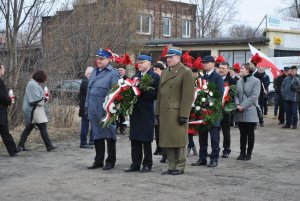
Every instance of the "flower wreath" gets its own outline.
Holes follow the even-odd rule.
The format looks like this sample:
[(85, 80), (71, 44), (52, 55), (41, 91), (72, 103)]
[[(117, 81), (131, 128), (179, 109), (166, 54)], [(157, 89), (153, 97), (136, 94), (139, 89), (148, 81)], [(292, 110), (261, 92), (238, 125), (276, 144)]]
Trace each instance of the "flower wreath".
[(210, 128), (214, 127), (216, 122), (221, 120), (223, 115), (222, 110), (222, 97), (221, 93), (217, 90), (216, 86), (214, 83), (210, 83), (205, 80), (198, 78), (197, 81), (197, 86), (195, 89), (194, 101), (193, 105), (195, 108), (191, 115), (195, 121), (192, 121), (188, 123), (194, 125), (195, 125), (196, 130), (202, 132), (200, 131), (205, 131), (210, 129)]

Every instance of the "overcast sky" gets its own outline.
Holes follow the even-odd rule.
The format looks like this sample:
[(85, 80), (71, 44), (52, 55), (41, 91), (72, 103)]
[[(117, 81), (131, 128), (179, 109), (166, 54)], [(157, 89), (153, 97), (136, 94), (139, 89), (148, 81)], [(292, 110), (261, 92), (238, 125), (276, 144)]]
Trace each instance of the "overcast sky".
[[(254, 27), (257, 27), (266, 14), (271, 15), (278, 15), (278, 10), (279, 10), (286, 7), (288, 7), (282, 3), (282, 0), (240, 0), (240, 2), (237, 9), (238, 13), (235, 17), (233, 23), (240, 23), (247, 24)], [(188, 0), (178, 0), (176, 1), (187, 2), (191, 2)]]

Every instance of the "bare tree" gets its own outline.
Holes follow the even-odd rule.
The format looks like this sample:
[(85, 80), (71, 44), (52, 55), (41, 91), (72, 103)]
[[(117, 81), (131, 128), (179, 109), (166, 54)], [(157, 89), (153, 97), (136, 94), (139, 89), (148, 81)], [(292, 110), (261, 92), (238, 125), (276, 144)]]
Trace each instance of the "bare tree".
[(197, 6), (197, 36), (202, 38), (207, 37), (216, 37), (218, 34), (219, 29), (220, 31), (221, 26), (230, 21), (233, 17), (235, 13), (235, 8), (239, 1), (240, 0), (190, 0), (190, 3), (196, 4)]
[(254, 36), (253, 35), (256, 29), (250, 26), (244, 25), (243, 24), (239, 25), (235, 24), (237, 25), (231, 25), (233, 26), (229, 27), (229, 36), (235, 38), (249, 38), (257, 36), (262, 36), (262, 31), (260, 30), (256, 32)]
[(2, 56), (2, 61), (8, 70), (6, 78), (7, 85), (15, 91), (15, 93), (19, 98), (14, 106), (10, 111), (9, 118), (14, 120), (12, 123), (12, 127), (18, 125), (22, 116), (20, 113), (22, 99), (21, 98), (24, 91), (25, 85), (28, 80), (28, 74), (23, 70), (27, 70), (37, 64), (37, 62), (41, 54), (39, 46), (40, 34), (40, 24), (42, 15), (48, 14), (54, 4), (55, 0), (0, 0), (0, 13), (5, 20), (4, 27), (0, 27), (5, 29), (5, 42), (2, 44), (3, 48), (1, 54), (6, 56)]
[(300, 18), (300, 0), (282, 0), (282, 1), (284, 5), (288, 5), (288, 7), (286, 7), (280, 10), (279, 12), (282, 12), (291, 17), (298, 18)]

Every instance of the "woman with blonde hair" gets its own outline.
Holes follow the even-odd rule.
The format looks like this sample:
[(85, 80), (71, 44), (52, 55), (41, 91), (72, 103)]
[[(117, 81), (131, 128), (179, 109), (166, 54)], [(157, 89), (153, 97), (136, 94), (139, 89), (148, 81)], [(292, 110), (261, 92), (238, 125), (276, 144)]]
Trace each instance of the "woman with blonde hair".
[[(254, 131), (256, 125), (259, 119), (257, 112), (258, 103), (258, 99), (260, 92), (260, 80), (254, 77), (253, 73), (255, 70), (255, 66), (251, 63), (246, 63), (241, 66), (240, 72), (242, 77), (237, 83), (237, 93), (235, 97), (235, 102), (237, 109), (234, 115), (235, 123), (237, 121), (240, 132), (240, 154), (236, 160), (250, 160), (252, 153), (254, 145), (255, 138)], [(248, 148), (246, 153), (247, 141), (248, 143)]]

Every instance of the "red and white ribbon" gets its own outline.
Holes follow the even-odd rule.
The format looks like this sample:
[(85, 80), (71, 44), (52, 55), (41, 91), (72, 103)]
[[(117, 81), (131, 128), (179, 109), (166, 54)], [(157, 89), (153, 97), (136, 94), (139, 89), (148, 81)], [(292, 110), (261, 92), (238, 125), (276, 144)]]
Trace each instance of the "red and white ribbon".
[(230, 86), (227, 84), (225, 84), (224, 89), (224, 91), (222, 99), (222, 107), (223, 109), (226, 101), (225, 97), (226, 98), (227, 97), (230, 90)]
[(200, 125), (204, 123), (206, 121), (200, 120), (196, 120), (198, 121), (193, 121), (189, 122), (189, 124), (194, 125)]
[(128, 78), (124, 81), (124, 79), (122, 82), (122, 80), (118, 82), (119, 87), (111, 94), (108, 95), (108, 99), (104, 102), (103, 107), (106, 113), (105, 117), (100, 121), (103, 123), (103, 127), (106, 127), (108, 124), (112, 116), (110, 109), (111, 106), (114, 102), (117, 96), (123, 91), (127, 90), (131, 87), (134, 92), (136, 96), (140, 96), (140, 91), (137, 87), (137, 86), (139, 83), (139, 78), (136, 77), (132, 79), (132, 80)]

